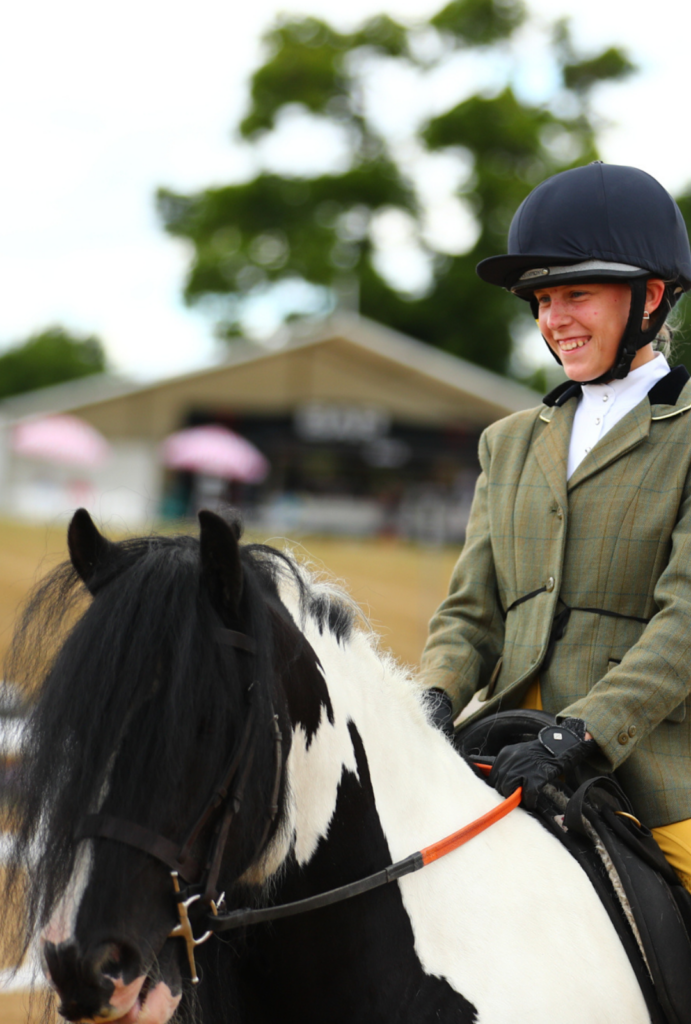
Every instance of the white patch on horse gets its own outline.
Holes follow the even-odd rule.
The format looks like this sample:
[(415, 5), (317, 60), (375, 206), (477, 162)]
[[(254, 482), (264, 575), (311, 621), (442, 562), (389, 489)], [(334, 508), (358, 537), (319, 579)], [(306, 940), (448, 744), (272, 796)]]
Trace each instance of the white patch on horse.
[[(426, 973), (445, 979), (477, 1007), (481, 1024), (524, 1024), (527, 1010), (534, 1023), (625, 1020), (642, 1024), (650, 1019), (631, 967), (604, 908), (576, 861), (532, 818), (520, 808), (460, 849), (398, 882), (414, 935), (415, 951)], [(343, 768), (355, 771), (355, 759), (346, 724), (353, 720), (364, 744), (380, 822), (394, 862), (444, 838), (497, 805), (502, 799), (470, 770), (440, 731), (430, 727), (418, 685), (397, 664), (377, 652), (371, 637), (357, 629), (346, 643), (298, 612), (292, 593), (282, 594), (323, 664), (334, 714), (333, 727), (324, 715), (308, 749), (301, 729), (297, 729), (287, 768), (290, 791), (287, 811), (298, 860), (304, 864), (313, 854), (332, 818)]]
[[(245, 872), (241, 880), (247, 884), (261, 884), (279, 872), (292, 849), (299, 864), (303, 865), (312, 858), (320, 840), (326, 836), (336, 808), (338, 789), (344, 769), (357, 774), (356, 760), (345, 720), (345, 728), (330, 724), (325, 708), (322, 713), (318, 728), (308, 747), (306, 731), (299, 725), (293, 733), (291, 749), (286, 765), (286, 794), (281, 825), (260, 861)], [(310, 801), (296, 799), (296, 793), (303, 792), (311, 775), (313, 781), (319, 778), (319, 784)]]
[[(290, 785), (287, 817), (294, 837), (294, 851), (298, 863), (303, 866), (313, 857), (320, 839), (326, 836), (335, 811), (339, 786), (345, 769), (357, 775), (357, 768), (346, 716), (336, 714), (334, 726), (330, 722), (323, 707), (320, 723), (308, 746), (306, 733), (300, 725), (294, 732), (287, 768)], [(310, 785), (311, 798), (309, 802), (299, 799), (297, 795), (304, 791)], [(318, 778), (318, 786), (313, 785)]]
[[(75, 865), (64, 894), (54, 909), (48, 924), (41, 933), (41, 942), (50, 942), (56, 945), (71, 938), (75, 931), (77, 913), (91, 873), (93, 857), (93, 842), (89, 840), (82, 840), (75, 859)], [(111, 754), (104, 781), (97, 797), (95, 812), (100, 812), (109, 792), (112, 772), (117, 752)]]
[(54, 909), (50, 920), (41, 933), (41, 943), (50, 942), (56, 945), (68, 940), (74, 935), (77, 914), (90, 877), (93, 863), (93, 842), (89, 840), (81, 843), (75, 859), (75, 865), (64, 894)]

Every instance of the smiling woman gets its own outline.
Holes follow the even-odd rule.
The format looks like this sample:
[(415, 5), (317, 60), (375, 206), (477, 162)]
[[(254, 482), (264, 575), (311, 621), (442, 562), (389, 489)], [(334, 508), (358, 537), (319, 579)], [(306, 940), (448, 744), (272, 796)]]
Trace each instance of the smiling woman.
[[(480, 705), (460, 726), (492, 711), (523, 707), (543, 709), (556, 716), (571, 740), (568, 758), (588, 761), (598, 772), (615, 770), (641, 821), (651, 829), (666, 856), (691, 892), (691, 627), (691, 380), (685, 366), (671, 367), (654, 345), (674, 304), (691, 286), (691, 252), (682, 214), (669, 193), (649, 175), (639, 169), (595, 163), (558, 174), (536, 187), (520, 206), (509, 229), (509, 253), (484, 260), (477, 268), (479, 277), (528, 301), (546, 344), (569, 378), (535, 408), (494, 423), (480, 439), (481, 474), (477, 486), (464, 549), (452, 577), (449, 595), (434, 615), (422, 665), (427, 685), (447, 689), (457, 715), (477, 691)], [(503, 748), (489, 780), (505, 795), (521, 783), (524, 803), (533, 808), (544, 785), (561, 773), (562, 756), (536, 741)]]

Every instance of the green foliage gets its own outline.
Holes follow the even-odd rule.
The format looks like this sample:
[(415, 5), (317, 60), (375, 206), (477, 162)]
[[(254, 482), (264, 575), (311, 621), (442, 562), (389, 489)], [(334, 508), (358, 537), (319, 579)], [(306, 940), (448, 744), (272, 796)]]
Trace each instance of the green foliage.
[(593, 59), (580, 61), (565, 65), (563, 71), (566, 88), (582, 93), (587, 92), (597, 83), (609, 80), (618, 80), (634, 71), (634, 66), (618, 48), (611, 47)]
[(360, 46), (372, 48), (381, 54), (386, 54), (393, 57), (399, 57), (409, 55), (408, 36), (406, 29), (387, 15), (378, 15), (367, 20), (362, 28), (351, 36), (348, 48), (355, 49)]
[[(261, 155), (263, 142), (276, 131), (287, 130), (285, 116), (300, 110), (347, 141), (347, 163), (344, 169), (286, 174), (264, 165), (252, 180), (187, 195), (159, 189), (158, 210), (167, 231), (191, 243), (192, 255), (183, 293), (189, 303), (206, 302), (220, 320), (219, 334), (230, 339), (238, 335), (251, 303), (294, 280), (304, 281), (335, 297), (345, 281), (356, 280), (361, 313), (496, 371), (509, 372), (513, 334), (528, 308), (512, 297), (479, 281), (474, 268), (480, 259), (505, 251), (507, 229), (513, 212), (532, 187), (548, 175), (598, 158), (589, 102), (596, 85), (622, 79), (634, 69), (625, 55), (614, 47), (595, 54), (577, 53), (564, 20), (552, 26), (548, 57), (554, 66), (555, 91), (542, 102), (528, 101), (519, 89), (521, 65), (535, 56), (521, 53), (518, 35), (528, 18), (522, 0), (453, 0), (423, 25), (405, 26), (385, 14), (371, 19), (351, 33), (339, 32), (320, 19), (288, 17), (275, 24), (265, 36), (267, 58), (251, 79), (248, 112), (239, 127), (240, 136)], [(466, 60), (471, 50), (492, 69), (495, 85), (468, 97), (450, 93), (446, 111), (411, 118), (408, 145), (390, 133), (371, 103), (373, 75), (397, 69), (413, 77), (422, 91), (435, 75), (449, 71), (453, 61)], [(438, 251), (425, 230), (425, 208), (410, 153), (449, 154), (459, 166), (457, 198), (476, 224), (475, 238), (449, 252)], [(429, 285), (414, 293), (406, 292), (383, 264), (376, 229), (393, 210), (408, 227), (419, 256), (429, 267)]]
[[(673, 329), (674, 339), (672, 350), (672, 364), (682, 363), (691, 370), (691, 296), (687, 293), (679, 302), (671, 315), (670, 322)], [(683, 195), (675, 197), (687, 226), (691, 230), (691, 190), (687, 190)]]
[(408, 34), (406, 29), (387, 15), (380, 15), (370, 19), (353, 34), (341, 34), (321, 20), (311, 17), (282, 20), (264, 36), (270, 57), (252, 76), (250, 112), (240, 125), (240, 133), (247, 138), (274, 127), (277, 112), (287, 104), (300, 104), (314, 113), (337, 113), (351, 108), (351, 79), (345, 66), (345, 56), (362, 48), (392, 57), (408, 56)]
[(526, 17), (525, 5), (519, 0), (508, 0), (501, 2), (490, 0), (453, 0), (430, 20), (430, 24), (441, 32), (451, 34), (458, 41), (470, 46), (486, 46), (508, 38), (522, 25)]
[(249, 291), (261, 282), (282, 280), (287, 273), (296, 274), (313, 283), (327, 285), (332, 282), (335, 269), (349, 270), (361, 260), (360, 247), (348, 239), (344, 218), (356, 219), (352, 212), (360, 207), (365, 211), (391, 205), (414, 207), (414, 197), (399, 177), (393, 164), (381, 157), (353, 168), (338, 178), (337, 188), (333, 178), (325, 176), (307, 181), (289, 181), (274, 175), (261, 175), (248, 183), (207, 190), (194, 201), (165, 190), (159, 191), (159, 208), (169, 232), (193, 241), (195, 250), (185, 289), (185, 297), (192, 302), (199, 296), (236, 290), (241, 293)]
[(277, 111), (286, 104), (299, 103), (315, 113), (323, 113), (328, 103), (347, 96), (347, 83), (339, 71), (339, 63), (349, 43), (348, 38), (336, 32), (323, 22), (313, 18), (283, 22), (267, 33), (265, 41), (272, 55), (253, 77), (251, 87), (251, 110), (240, 126), (240, 131), (246, 138), (273, 127)]
[(574, 49), (570, 35), (568, 19), (561, 19), (553, 26), (553, 42), (561, 64), (564, 83), (565, 87), (584, 98), (593, 87), (601, 82), (621, 80), (636, 70), (625, 54), (617, 47), (611, 47), (592, 57), (583, 59)]
[(96, 336), (76, 337), (59, 326), (52, 326), (31, 336), (24, 342), (0, 355), (0, 399), (105, 371), (106, 364), (103, 346)]

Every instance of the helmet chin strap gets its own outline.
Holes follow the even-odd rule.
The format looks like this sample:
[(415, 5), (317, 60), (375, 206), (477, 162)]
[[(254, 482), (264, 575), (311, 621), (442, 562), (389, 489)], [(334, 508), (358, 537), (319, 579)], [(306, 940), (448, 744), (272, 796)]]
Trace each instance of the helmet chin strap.
[[(632, 278), (628, 283), (631, 290), (631, 301), (629, 315), (622, 336), (615, 361), (611, 368), (596, 378), (580, 383), (595, 384), (607, 383), (612, 380), (625, 378), (630, 371), (632, 363), (638, 351), (655, 339), (676, 299), (669, 288), (665, 287), (665, 292), (657, 309), (646, 323), (646, 329), (642, 328), (647, 296), (647, 278)], [(539, 311), (536, 299), (531, 296), (530, 303), (533, 314), (537, 321)], [(547, 347), (559, 365), (563, 365), (561, 360), (543, 336)]]
[(643, 316), (645, 312), (647, 282), (645, 278), (635, 278), (629, 282), (631, 290), (631, 301), (629, 315), (622, 337), (614, 364), (608, 371), (596, 378), (583, 383), (600, 384), (613, 380), (624, 379), (630, 371), (632, 363), (638, 351), (654, 339), (666, 316), (663, 299), (655, 312), (646, 323), (648, 329), (642, 330)]

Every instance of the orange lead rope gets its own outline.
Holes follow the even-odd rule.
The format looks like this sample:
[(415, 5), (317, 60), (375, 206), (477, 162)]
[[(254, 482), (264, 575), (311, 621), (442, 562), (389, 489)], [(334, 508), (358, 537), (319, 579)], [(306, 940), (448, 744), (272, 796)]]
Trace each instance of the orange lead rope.
[[(424, 866), (444, 856), (469, 841), (507, 815), (520, 804), (522, 793), (522, 787), (518, 787), (509, 797), (496, 807), (451, 835), (424, 849), (420, 853)], [(491, 766), (478, 764), (478, 768), (487, 774), (491, 771)]]

